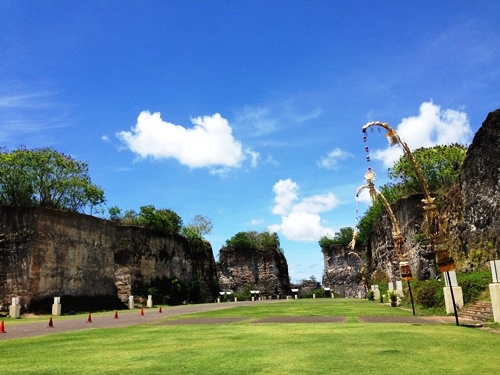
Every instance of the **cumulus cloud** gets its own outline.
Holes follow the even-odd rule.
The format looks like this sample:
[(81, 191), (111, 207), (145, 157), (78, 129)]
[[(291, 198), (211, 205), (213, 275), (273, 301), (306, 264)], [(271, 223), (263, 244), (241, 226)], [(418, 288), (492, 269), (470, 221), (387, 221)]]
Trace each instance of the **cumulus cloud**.
[(295, 241), (310, 242), (318, 241), (323, 235), (334, 235), (334, 230), (323, 225), (321, 217), (319, 213), (331, 210), (339, 203), (337, 199), (332, 192), (322, 195), (316, 195), (305, 197), (300, 199), (298, 195), (299, 185), (290, 179), (278, 181), (273, 188), (275, 195), (275, 204), (272, 209), (272, 213), (281, 217), (281, 223), (271, 225), (267, 228), (273, 232), (281, 232), (287, 239)]
[[(165, 121), (161, 118), (161, 114), (142, 111), (138, 117), (136, 125), (129, 131), (120, 131), (116, 136), (133, 152), (143, 158), (150, 157), (157, 159), (175, 159), (180, 163), (191, 168), (213, 168), (214, 173), (218, 174), (231, 168), (239, 167), (245, 158), (241, 143), (233, 137), (231, 128), (227, 120), (217, 113), (211, 116), (198, 117), (191, 119), (193, 127), (188, 128)], [(251, 150), (247, 150), (252, 159), (252, 163), (256, 163), (258, 154)]]
[(339, 169), (339, 162), (347, 159), (353, 157), (351, 153), (344, 151), (339, 148), (336, 148), (331, 151), (324, 157), (319, 160), (318, 163), (319, 166), (326, 169)]
[[(468, 144), (472, 136), (472, 130), (468, 119), (466, 113), (449, 109), (442, 110), (441, 107), (431, 102), (423, 102), (420, 107), (418, 116), (404, 118), (395, 130), (403, 141), (407, 143), (412, 150), (422, 147), (431, 147), (437, 145), (447, 145), (455, 143)], [(372, 159), (383, 161), (385, 167), (391, 167), (399, 158), (403, 153), (400, 147), (389, 147), (387, 149), (381, 150), (375, 150), (371, 155)]]

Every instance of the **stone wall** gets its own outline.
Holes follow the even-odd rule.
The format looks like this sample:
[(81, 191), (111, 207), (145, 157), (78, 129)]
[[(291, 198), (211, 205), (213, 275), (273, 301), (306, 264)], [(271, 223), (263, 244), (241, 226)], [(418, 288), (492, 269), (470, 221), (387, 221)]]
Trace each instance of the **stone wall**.
[(208, 243), (206, 251), (192, 252), (186, 239), (181, 236), (160, 236), (138, 227), (121, 226), (111, 222), (86, 215), (69, 212), (39, 208), (0, 207), (0, 303), (4, 310), (13, 297), (20, 297), (22, 307), (26, 308), (41, 303), (47, 305), (54, 296), (67, 296), (66, 301), (78, 299), (88, 304), (115, 306), (119, 301), (126, 301), (129, 295), (147, 295), (147, 288), (176, 278), (182, 282), (197, 279), (203, 280), (209, 300), (213, 300), (214, 294), (218, 289), (214, 258)]

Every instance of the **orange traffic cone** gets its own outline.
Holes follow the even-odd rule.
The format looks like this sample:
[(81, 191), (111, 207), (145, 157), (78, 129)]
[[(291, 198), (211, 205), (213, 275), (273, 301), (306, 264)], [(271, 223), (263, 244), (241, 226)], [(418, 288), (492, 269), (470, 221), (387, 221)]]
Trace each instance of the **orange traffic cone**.
[(0, 333), (6, 333), (4, 323), (4, 322), (3, 320), (0, 324)]
[(54, 328), (53, 321), (52, 317), (50, 317), (49, 322), (47, 328)]
[(140, 315), (143, 316), (144, 316), (144, 311), (142, 307), (141, 310)]
[(118, 315), (118, 311), (116, 310), (115, 309), (114, 319), (119, 319)]
[(87, 321), (87, 323), (92, 323), (92, 321), (91, 314), (89, 313)]
[(162, 308), (160, 305), (159, 309), (159, 313), (162, 313)]

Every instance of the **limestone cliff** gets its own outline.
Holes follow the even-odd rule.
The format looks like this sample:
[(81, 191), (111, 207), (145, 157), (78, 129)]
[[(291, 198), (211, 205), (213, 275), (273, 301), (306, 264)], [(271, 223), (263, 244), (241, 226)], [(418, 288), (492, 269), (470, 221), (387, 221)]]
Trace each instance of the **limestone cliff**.
[[(487, 261), (500, 258), (500, 109), (489, 114), (476, 134), (468, 149), (462, 166), (459, 184), (446, 193), (443, 199), (437, 202), (439, 213), (439, 226), (445, 243), (454, 258), (458, 270), (463, 271), (486, 266)], [(410, 265), (415, 276), (419, 279), (426, 279), (434, 275), (434, 256), (422, 240), (422, 230), (423, 214), (421, 196), (415, 195), (399, 201), (391, 206), (398, 220), (409, 256)], [(373, 235), (369, 245), (372, 261), (369, 267), (373, 273), (376, 269), (384, 270), (391, 279), (399, 278), (398, 260), (391, 257), (392, 238), (390, 233), (391, 223), (384, 214), (373, 228)]]
[(261, 296), (274, 296), (279, 295), (284, 296), (290, 294), (290, 284), (287, 261), (283, 253), (278, 249), (258, 249), (249, 253), (226, 248), (224, 246), (219, 253), (219, 282), (221, 291), (227, 291), (244, 292), (246, 289), (259, 290)]
[[(445, 243), (454, 258), (459, 272), (488, 266), (487, 261), (500, 258), (500, 109), (490, 113), (476, 134), (468, 150), (461, 170), (460, 183), (454, 187), (438, 202), (440, 231)], [(422, 227), (424, 217), (422, 195), (417, 194), (398, 201), (391, 206), (398, 222), (405, 242), (403, 247), (407, 254), (414, 277), (420, 279), (426, 279), (435, 275), (434, 255), (426, 242)], [(367, 262), (368, 273), (373, 277), (377, 274), (384, 274), (388, 280), (394, 281), (400, 278), (398, 265), (399, 257), (394, 255), (394, 245), (392, 235), (392, 224), (385, 212), (378, 222), (374, 224), (370, 241), (366, 249), (357, 246), (356, 250)], [(325, 262), (324, 284), (329, 282), (347, 296), (355, 295), (360, 288), (354, 276), (360, 270), (354, 259), (347, 255), (347, 249), (336, 249), (333, 253), (324, 254)]]
[(214, 258), (208, 243), (205, 251), (193, 251), (183, 236), (160, 236), (138, 227), (122, 226), (108, 221), (82, 214), (40, 208), (0, 207), (0, 300), (1, 308), (5, 309), (13, 297), (20, 297), (22, 308), (46, 309), (52, 302), (54, 296), (62, 297), (63, 309), (81, 309), (114, 308), (120, 301), (125, 302), (129, 295), (147, 296), (149, 287), (156, 287), (158, 291), (167, 288), (172, 279), (177, 279), (181, 284), (196, 281), (198, 288), (195, 292), (201, 300), (213, 300), (218, 289)]
[(461, 196), (463, 204), (462, 219), (456, 231), (460, 241), (461, 257), (465, 266), (500, 258), (500, 109), (489, 114), (476, 134), (464, 160), (460, 181), (461, 187)]
[(362, 259), (363, 264), (361, 264), (359, 259), (353, 255), (348, 254), (352, 251), (348, 247), (341, 245), (333, 245), (329, 248), (323, 250), (324, 262), (324, 272), (322, 282), (323, 286), (331, 288), (331, 290), (342, 297), (348, 298), (357, 297), (365, 297), (366, 290), (362, 283), (361, 274), (362, 266), (366, 267), (366, 247), (358, 246), (355, 250)]

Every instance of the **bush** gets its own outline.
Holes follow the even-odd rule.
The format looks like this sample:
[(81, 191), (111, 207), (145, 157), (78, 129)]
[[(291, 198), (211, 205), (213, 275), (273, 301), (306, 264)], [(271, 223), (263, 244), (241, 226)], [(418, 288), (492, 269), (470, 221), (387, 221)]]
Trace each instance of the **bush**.
[(368, 293), (368, 296), (367, 297), (369, 301), (374, 301), (375, 299), (375, 292), (372, 290), (371, 289)]
[(433, 279), (422, 281), (412, 282), (412, 289), (415, 303), (416, 303), (426, 308), (438, 308), (444, 306), (443, 283), (442, 281)]
[(479, 272), (475, 272), (463, 274), (457, 274), (457, 279), (458, 285), (462, 287), (463, 296), (464, 304), (472, 303), (477, 301), (482, 291), (486, 290), (489, 284), (492, 280), (490, 271), (483, 271)]

